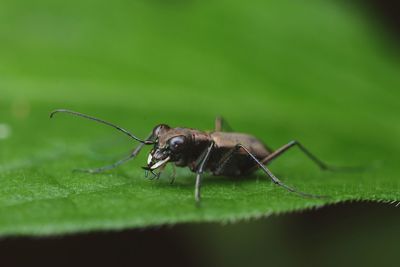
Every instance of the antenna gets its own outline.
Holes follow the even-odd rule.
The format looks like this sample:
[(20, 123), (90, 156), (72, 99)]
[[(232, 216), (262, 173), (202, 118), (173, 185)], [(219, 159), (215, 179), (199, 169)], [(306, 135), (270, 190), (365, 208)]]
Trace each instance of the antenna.
[(154, 142), (150, 140), (143, 140), (137, 137), (128, 131), (123, 128), (106, 121), (81, 113), (65, 109), (57, 109), (50, 113), (50, 118), (53, 118), (54, 115), (58, 113), (66, 113), (81, 117), (98, 122), (112, 127), (122, 132), (130, 137), (135, 140), (147, 145), (150, 144), (154, 144)]

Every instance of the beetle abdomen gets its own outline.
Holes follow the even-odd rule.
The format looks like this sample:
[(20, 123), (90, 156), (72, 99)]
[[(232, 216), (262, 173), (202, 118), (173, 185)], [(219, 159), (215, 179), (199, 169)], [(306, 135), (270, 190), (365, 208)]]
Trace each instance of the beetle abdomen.
[(272, 152), (259, 140), (255, 137), (251, 135), (240, 133), (215, 132), (210, 134), (211, 137), (215, 144), (217, 148), (225, 149), (229, 149), (233, 148), (238, 144), (240, 144), (247, 148), (250, 152), (260, 159), (265, 157)]

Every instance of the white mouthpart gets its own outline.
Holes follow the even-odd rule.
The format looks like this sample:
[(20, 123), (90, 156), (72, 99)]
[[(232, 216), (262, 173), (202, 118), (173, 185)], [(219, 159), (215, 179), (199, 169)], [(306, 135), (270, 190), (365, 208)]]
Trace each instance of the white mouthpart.
[(147, 162), (148, 165), (150, 165), (150, 163), (151, 163), (153, 158), (152, 155), (153, 154), (149, 154)]
[(170, 157), (167, 157), (167, 158), (163, 160), (158, 162), (149, 168), (152, 170), (156, 169), (163, 165), (169, 161)]

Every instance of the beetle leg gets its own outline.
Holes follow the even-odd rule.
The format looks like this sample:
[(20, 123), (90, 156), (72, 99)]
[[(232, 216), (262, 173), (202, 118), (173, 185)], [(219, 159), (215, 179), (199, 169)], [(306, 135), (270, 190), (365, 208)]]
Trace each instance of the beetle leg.
[(161, 176), (162, 173), (164, 172), (166, 165), (161, 166), (158, 170), (159, 170), (157, 174), (156, 172), (156, 179), (159, 180)]
[(288, 186), (282, 182), (261, 162), (246, 148), (242, 145), (240, 144), (236, 145), (239, 146), (241, 148), (255, 161), (274, 183), (282, 187), (291, 192), (296, 193), (304, 197), (319, 198), (326, 198), (326, 196), (321, 196), (305, 193), (297, 190)]
[(176, 169), (175, 165), (172, 164), (173, 172), (171, 176), (171, 179), (170, 184), (172, 185), (174, 183), (176, 176)]
[(150, 170), (150, 171), (153, 176), (148, 179), (150, 180), (154, 180), (154, 179), (158, 180), (160, 178), (161, 174), (161, 172), (156, 173), (156, 172), (153, 171), (155, 170)]
[(196, 172), (197, 176), (196, 174), (195, 194), (195, 198), (197, 204), (198, 203), (200, 202), (201, 194), (200, 196), (201, 181), (202, 175), (204, 171), (204, 168), (208, 160), (211, 153), (211, 151), (214, 146), (214, 142), (211, 142), (211, 143), (208, 147), (202, 154), (200, 157), (201, 157), (201, 161), (199, 167)]
[(215, 127), (214, 131), (216, 132), (220, 132), (225, 130), (226, 131), (231, 132), (233, 131), (229, 124), (227, 122), (223, 117), (219, 116), (215, 118)]
[(121, 165), (135, 157), (136, 156), (132, 153), (127, 157), (120, 160), (110, 165), (105, 166), (93, 169), (75, 169), (72, 171), (79, 172), (85, 172), (93, 174), (95, 174), (110, 170), (115, 168)]
[[(99, 173), (113, 169), (123, 164), (137, 156), (141, 150), (145, 145), (145, 143), (140, 143), (131, 153), (131, 154), (124, 158), (110, 165), (104, 166), (99, 168), (91, 169), (75, 169), (74, 171), (91, 173), (94, 174)], [(151, 134), (144, 140), (148, 141), (151, 140), (153, 135)]]
[(361, 168), (355, 167), (339, 167), (329, 166), (329, 165), (325, 163), (314, 155), (300, 143), (298, 141), (294, 140), (283, 146), (272, 153), (263, 159), (261, 161), (262, 164), (266, 164), (277, 158), (292, 147), (296, 146), (310, 159), (317, 165), (318, 165), (321, 170), (336, 171), (352, 171), (361, 170)]

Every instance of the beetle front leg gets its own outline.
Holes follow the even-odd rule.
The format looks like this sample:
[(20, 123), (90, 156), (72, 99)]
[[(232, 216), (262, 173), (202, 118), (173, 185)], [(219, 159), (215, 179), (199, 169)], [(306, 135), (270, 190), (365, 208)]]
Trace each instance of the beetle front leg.
[[(93, 174), (99, 173), (113, 169), (123, 164), (137, 156), (145, 145), (145, 143), (141, 143), (132, 151), (130, 155), (110, 165), (104, 166), (99, 168), (91, 169), (76, 169), (73, 171), (81, 172), (85, 172)], [(151, 134), (144, 140), (149, 141), (153, 138), (153, 135)]]
[(212, 142), (206, 150), (200, 155), (201, 161), (199, 167), (196, 172), (197, 176), (196, 174), (195, 194), (195, 197), (196, 203), (199, 203), (201, 198), (201, 192), (200, 194), (201, 185), (202, 175), (204, 171), (204, 168), (208, 160), (211, 153), (212, 149), (214, 146), (214, 142)]
[(175, 181), (176, 175), (176, 169), (175, 165), (172, 165), (173, 171), (170, 182), (171, 186)]

